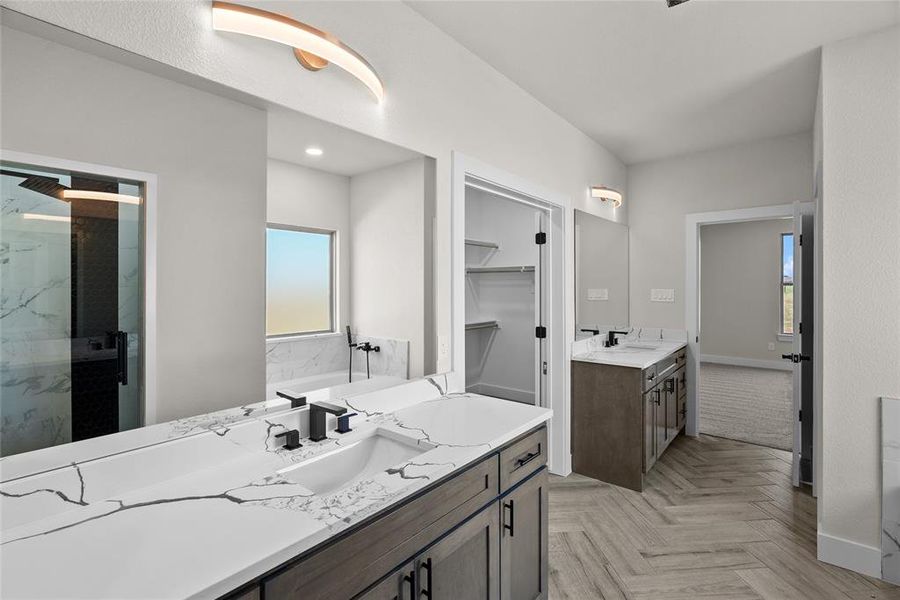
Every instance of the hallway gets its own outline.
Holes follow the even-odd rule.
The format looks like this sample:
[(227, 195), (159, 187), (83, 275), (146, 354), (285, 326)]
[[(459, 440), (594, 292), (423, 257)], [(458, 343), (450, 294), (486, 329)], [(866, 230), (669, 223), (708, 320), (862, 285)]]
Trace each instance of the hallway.
[(900, 600), (900, 588), (815, 560), (816, 502), (806, 491), (797, 491), (790, 484), (790, 453), (704, 435), (697, 439), (679, 436), (647, 477), (647, 489), (641, 494), (574, 474), (566, 478), (551, 478), (550, 511), (550, 599), (618, 598), (716, 598), (769, 599)]

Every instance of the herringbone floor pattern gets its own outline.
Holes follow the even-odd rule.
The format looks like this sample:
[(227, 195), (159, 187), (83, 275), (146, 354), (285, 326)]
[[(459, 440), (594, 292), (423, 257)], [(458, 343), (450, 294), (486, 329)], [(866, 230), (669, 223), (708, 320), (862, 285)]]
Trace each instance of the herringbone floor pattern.
[(681, 436), (673, 443), (649, 475), (642, 494), (576, 475), (551, 479), (550, 504), (550, 599), (622, 598), (671, 600), (700, 598), (844, 600), (900, 600), (900, 588), (816, 560), (816, 501), (807, 492), (794, 490), (790, 481), (790, 454), (784, 451), (708, 436), (695, 439)]

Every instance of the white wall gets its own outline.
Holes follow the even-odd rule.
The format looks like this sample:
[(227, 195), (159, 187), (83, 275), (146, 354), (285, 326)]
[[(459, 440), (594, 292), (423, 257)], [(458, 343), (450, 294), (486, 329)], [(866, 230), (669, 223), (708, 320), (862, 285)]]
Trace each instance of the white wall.
[[(705, 355), (781, 362), (781, 355), (792, 351), (791, 343), (779, 341), (781, 318), (781, 259), (782, 233), (792, 233), (792, 219), (706, 225), (700, 230), (701, 252), (701, 353)], [(774, 343), (774, 349), (768, 350), (768, 343)]]
[(409, 377), (422, 377), (425, 369), (426, 290), (426, 271), (430, 269), (425, 252), (426, 189), (427, 171), (432, 167), (430, 159), (424, 157), (354, 176), (350, 180), (350, 260), (351, 278), (350, 323), (354, 332), (358, 331), (364, 336), (374, 336), (408, 340), (410, 344)]
[[(402, 3), (303, 3), (301, 12), (294, 3), (254, 3), (268, 9), (296, 13), (304, 21), (337, 34), (365, 56), (382, 75), (388, 96), (380, 107), (359, 83), (336, 68), (313, 73), (300, 69), (290, 51), (278, 45), (211, 31), (209, 4), (200, 2), (92, 2), (7, 0), (5, 6), (221, 84), (435, 157), (437, 161), (437, 333), (450, 340), (450, 291), (449, 216), (451, 151), (456, 150), (571, 198), (574, 205), (620, 221), (625, 221), (627, 207), (616, 210), (587, 198), (591, 183), (625, 189), (625, 167), (621, 161)], [(449, 354), (440, 354), (438, 370), (449, 369)]]
[[(685, 243), (684, 235), (685, 215), (690, 213), (792, 203), (797, 200), (808, 201), (812, 199), (812, 144), (810, 133), (801, 133), (630, 166), (628, 170), (628, 190), (630, 242), (630, 316), (632, 325), (681, 329), (685, 327), (684, 315)], [(650, 288), (674, 288), (675, 303), (650, 302)]]
[(157, 420), (162, 421), (257, 401), (264, 395), (264, 233), (266, 202), (266, 114), (256, 109), (4, 27), (0, 68), (3, 98), (0, 144), (6, 149), (153, 173), (158, 176), (157, 300), (158, 392)]
[(337, 232), (337, 248), (338, 314), (335, 321), (339, 332), (349, 323), (350, 302), (350, 178), (270, 158), (267, 163), (267, 223), (326, 229)]
[(820, 534), (868, 546), (874, 562), (880, 542), (879, 396), (900, 396), (900, 268), (900, 177), (900, 49), (900, 28), (894, 28), (832, 44), (822, 50), (822, 131), (824, 174), (822, 209), (822, 333), (823, 447), (822, 484), (823, 501), (819, 505)]

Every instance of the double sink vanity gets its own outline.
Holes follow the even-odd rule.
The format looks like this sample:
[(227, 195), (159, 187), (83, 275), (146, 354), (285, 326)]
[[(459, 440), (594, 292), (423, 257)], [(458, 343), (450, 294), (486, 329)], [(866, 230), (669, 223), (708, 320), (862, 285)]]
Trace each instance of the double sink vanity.
[(619, 341), (611, 332), (610, 337), (617, 341), (612, 346), (604, 335), (576, 342), (573, 348), (572, 367), (572, 448), (573, 470), (583, 475), (638, 491), (643, 491), (644, 477), (684, 427), (686, 416), (686, 342), (676, 338), (660, 339), (638, 337)]
[[(446, 380), (431, 377), (397, 387), (331, 400), (335, 412), (357, 413), (342, 424), (328, 414), (326, 439), (309, 440), (309, 406), (292, 408), (289, 402), (269, 402), (190, 419), (193, 425), (168, 423), (130, 432), (3, 459), (2, 509), (3, 597), (124, 597), (221, 597), (245, 600), (291, 598), (531, 598), (545, 596), (547, 583), (547, 409), (470, 394), (445, 394)], [(69, 458), (75, 445), (80, 452), (78, 462)], [(286, 434), (298, 432), (300, 447)]]

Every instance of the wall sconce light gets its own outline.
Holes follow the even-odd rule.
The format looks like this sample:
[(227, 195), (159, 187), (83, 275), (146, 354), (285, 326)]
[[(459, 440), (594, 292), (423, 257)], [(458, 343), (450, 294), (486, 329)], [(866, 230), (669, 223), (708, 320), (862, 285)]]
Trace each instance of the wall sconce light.
[(250, 7), (214, 0), (212, 4), (213, 27), (215, 30), (243, 34), (283, 44), (293, 48), (294, 54), (300, 64), (311, 71), (318, 71), (332, 63), (348, 72), (369, 88), (380, 103), (384, 97), (384, 87), (376, 72), (364, 58), (330, 34), (303, 23), (282, 15)]
[(612, 203), (616, 208), (620, 207), (623, 201), (623, 197), (621, 193), (613, 189), (603, 186), (591, 186), (591, 197), (599, 199), (604, 202), (608, 201)]

